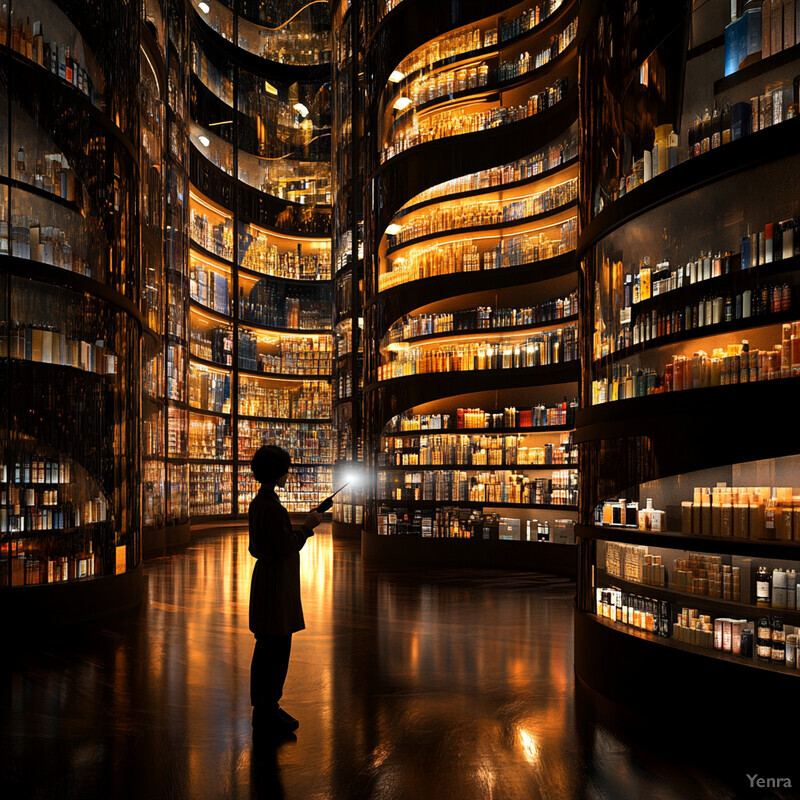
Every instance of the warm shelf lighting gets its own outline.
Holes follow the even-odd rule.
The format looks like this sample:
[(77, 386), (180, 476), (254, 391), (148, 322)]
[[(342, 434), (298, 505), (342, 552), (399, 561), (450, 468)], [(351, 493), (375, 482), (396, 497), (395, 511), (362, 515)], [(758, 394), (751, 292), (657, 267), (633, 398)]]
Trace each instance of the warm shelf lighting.
[(394, 101), (393, 108), (398, 111), (401, 111), (407, 108), (411, 103), (411, 99), (407, 97), (401, 96)]
[(309, 109), (303, 104), (298, 102), (294, 104), (293, 108), (304, 118), (309, 115)]
[(210, 6), (205, 2), (199, 2), (198, 5), (198, 9), (204, 14), (208, 14), (210, 10)]
[(207, 148), (210, 144), (210, 140), (207, 136), (203, 135), (199, 135), (198, 138), (200, 144)]
[(269, 82), (265, 80), (265, 89), (268, 94), (276, 96), (278, 95), (278, 89)]
[(393, 70), (388, 78), (389, 82), (395, 83), (399, 83), (401, 81), (405, 78), (405, 74), (398, 70)]
[(386, 227), (386, 234), (393, 236), (397, 234), (402, 230), (402, 226), (396, 223), (392, 223)]

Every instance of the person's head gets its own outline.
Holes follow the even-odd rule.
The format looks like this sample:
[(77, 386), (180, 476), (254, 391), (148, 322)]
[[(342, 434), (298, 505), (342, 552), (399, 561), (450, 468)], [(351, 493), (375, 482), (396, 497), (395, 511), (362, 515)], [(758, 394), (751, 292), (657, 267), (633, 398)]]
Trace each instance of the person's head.
[(287, 451), (275, 445), (265, 445), (257, 450), (251, 462), (251, 470), (255, 480), (262, 484), (283, 486), (291, 464), (291, 458)]

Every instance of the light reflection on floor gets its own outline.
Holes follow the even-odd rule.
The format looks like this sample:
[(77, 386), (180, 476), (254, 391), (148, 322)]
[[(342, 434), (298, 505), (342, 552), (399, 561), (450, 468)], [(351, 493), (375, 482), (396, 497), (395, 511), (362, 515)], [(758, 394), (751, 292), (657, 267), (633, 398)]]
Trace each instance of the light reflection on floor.
[[(334, 542), (324, 530), (302, 552), (302, 585), (307, 630), (296, 635), (284, 706), (302, 721), (296, 742), (252, 749), (247, 675), (254, 641), (246, 626), (251, 565), (246, 534), (227, 532), (197, 540), (183, 553), (147, 563), (148, 600), (139, 613), (91, 632), (70, 632), (62, 642), (44, 641), (6, 665), (2, 709), (2, 797), (17, 797), (22, 780), (38, 787), (37, 797), (82, 798), (269, 798), (359, 800), (591, 798), (671, 800), (688, 796), (663, 777), (670, 769), (654, 754), (650, 763), (593, 720), (576, 699), (572, 665), (572, 585), (565, 581), (522, 573), (459, 570), (428, 576), (362, 572), (358, 546)], [(688, 779), (697, 796), (733, 796), (703, 774)]]

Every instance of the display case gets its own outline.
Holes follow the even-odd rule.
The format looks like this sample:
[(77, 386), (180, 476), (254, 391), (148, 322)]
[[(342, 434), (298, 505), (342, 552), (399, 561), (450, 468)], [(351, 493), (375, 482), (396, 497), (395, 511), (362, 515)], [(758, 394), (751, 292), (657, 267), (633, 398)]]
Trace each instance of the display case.
[[(587, 34), (583, 60), (587, 90), (582, 120), (586, 145), (582, 160), (585, 224), (582, 235), (584, 328), (582, 406), (577, 419), (581, 472), (576, 670), (582, 681), (617, 700), (636, 703), (646, 683), (611, 666), (611, 661), (663, 668), (674, 676), (662, 699), (671, 703), (693, 686), (703, 685), (714, 704), (726, 679), (744, 680), (764, 698), (782, 697), (797, 673), (796, 599), (792, 596), (796, 564), (794, 512), (798, 443), (794, 427), (785, 424), (796, 396), (800, 339), (794, 234), (799, 207), (785, 180), (799, 169), (793, 119), (777, 113), (787, 68), (796, 73), (799, 61), (762, 61), (763, 71), (726, 77), (722, 31), (689, 49), (692, 9), (679, 3), (669, 8), (602, 10), (591, 24), (606, 35)], [(587, 106), (602, 96), (604, 114), (590, 116)], [(749, 410), (768, 410), (752, 423)], [(593, 77), (608, 69), (602, 88)]]

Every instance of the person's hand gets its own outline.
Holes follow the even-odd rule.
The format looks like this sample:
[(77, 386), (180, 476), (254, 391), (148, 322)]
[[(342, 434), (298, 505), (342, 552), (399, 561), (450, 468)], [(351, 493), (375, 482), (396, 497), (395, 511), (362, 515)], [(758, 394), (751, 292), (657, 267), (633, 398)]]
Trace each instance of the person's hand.
[(313, 529), (319, 525), (322, 521), (322, 515), (315, 511), (311, 511), (307, 516), (303, 524), (306, 527)]

